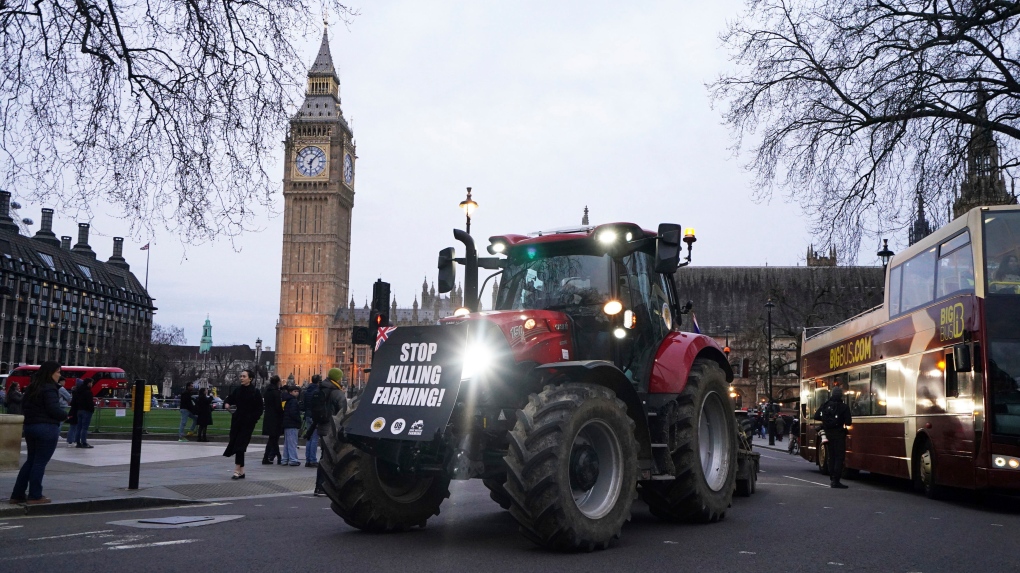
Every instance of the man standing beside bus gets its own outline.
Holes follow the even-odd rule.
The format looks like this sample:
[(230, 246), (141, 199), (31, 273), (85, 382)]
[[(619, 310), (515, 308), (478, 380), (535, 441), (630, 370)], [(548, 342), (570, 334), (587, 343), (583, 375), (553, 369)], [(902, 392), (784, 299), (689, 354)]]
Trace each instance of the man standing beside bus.
[(842, 386), (833, 387), (829, 398), (818, 410), (812, 418), (821, 421), (828, 441), (825, 446), (827, 450), (827, 467), (830, 479), (830, 488), (847, 489), (847, 485), (841, 483), (840, 480), (844, 465), (846, 446), (847, 427), (853, 423), (850, 410), (843, 400), (843, 391)]

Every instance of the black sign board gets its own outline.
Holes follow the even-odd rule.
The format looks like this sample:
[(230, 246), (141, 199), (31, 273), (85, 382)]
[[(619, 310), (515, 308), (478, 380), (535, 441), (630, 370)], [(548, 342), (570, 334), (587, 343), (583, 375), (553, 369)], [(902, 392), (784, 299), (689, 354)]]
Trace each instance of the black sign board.
[(423, 441), (432, 439), (437, 431), (444, 431), (452, 412), (460, 389), (463, 355), (466, 344), (466, 325), (445, 326), (400, 327), (395, 329), (375, 353), (369, 380), (357, 407), (345, 425), (346, 433), (365, 437)]

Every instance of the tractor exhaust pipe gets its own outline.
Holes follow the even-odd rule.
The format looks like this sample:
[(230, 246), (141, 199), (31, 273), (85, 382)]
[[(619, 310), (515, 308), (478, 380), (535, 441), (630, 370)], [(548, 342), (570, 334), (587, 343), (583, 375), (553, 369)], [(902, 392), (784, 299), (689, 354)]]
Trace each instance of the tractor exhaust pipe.
[(464, 292), (465, 302), (465, 307), (471, 312), (478, 312), (478, 260), (476, 248), (473, 238), (466, 232), (458, 229), (454, 229), (454, 237), (465, 245), (465, 257), (455, 261), (465, 265)]

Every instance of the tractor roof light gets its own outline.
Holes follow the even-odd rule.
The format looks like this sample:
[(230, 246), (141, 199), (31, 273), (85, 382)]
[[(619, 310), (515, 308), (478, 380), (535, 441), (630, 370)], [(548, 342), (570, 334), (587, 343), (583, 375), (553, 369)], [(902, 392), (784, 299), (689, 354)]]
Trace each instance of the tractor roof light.
[(684, 228), (684, 233), (683, 242), (687, 243), (688, 247), (690, 247), (697, 240), (695, 235), (695, 231), (694, 227)]
[(505, 252), (507, 247), (506, 243), (502, 241), (494, 241), (487, 247), (487, 251), (492, 255), (501, 254)]
[(464, 307), (459, 307), (461, 308), (456, 309), (454, 313), (455, 318), (456, 317), (461, 317), (466, 316), (470, 314), (470, 310), (468, 308)]
[(613, 316), (617, 314), (623, 310), (622, 302), (615, 300), (610, 300), (604, 305), (603, 310), (607, 315)]
[(599, 242), (605, 245), (611, 245), (617, 241), (618, 235), (616, 231), (612, 229), (605, 229), (598, 234), (597, 239)]

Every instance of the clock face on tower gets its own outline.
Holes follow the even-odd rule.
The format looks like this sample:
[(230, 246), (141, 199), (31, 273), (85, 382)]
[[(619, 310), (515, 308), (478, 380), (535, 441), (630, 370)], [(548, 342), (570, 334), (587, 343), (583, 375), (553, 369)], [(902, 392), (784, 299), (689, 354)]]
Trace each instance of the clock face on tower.
[(352, 183), (354, 176), (354, 172), (353, 161), (351, 156), (348, 152), (344, 158), (343, 173), (345, 182), (348, 184)]
[(296, 166), (300, 174), (306, 177), (313, 177), (318, 175), (323, 172), (326, 164), (326, 157), (324, 152), (321, 148), (314, 146), (306, 146), (299, 151), (296, 158)]

